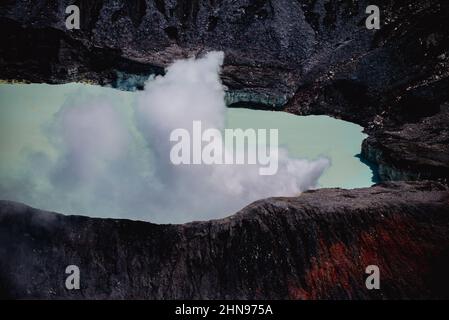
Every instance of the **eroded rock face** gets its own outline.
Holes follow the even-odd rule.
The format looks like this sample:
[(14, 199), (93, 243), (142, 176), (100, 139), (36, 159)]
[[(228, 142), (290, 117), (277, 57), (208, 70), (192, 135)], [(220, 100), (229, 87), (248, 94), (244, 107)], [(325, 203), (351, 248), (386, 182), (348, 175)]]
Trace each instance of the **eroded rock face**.
[[(1, 69), (3, 78), (50, 82), (62, 82), (87, 79), (103, 84), (114, 83), (117, 71), (146, 74), (162, 70), (155, 70), (177, 59), (211, 50), (225, 50), (226, 56), (223, 78), (225, 84), (238, 93), (265, 94), (275, 98), (296, 96), (288, 106), (289, 111), (304, 114), (325, 113), (364, 123), (384, 111), (387, 103), (404, 94), (407, 88), (414, 87), (408, 94), (412, 103), (421, 98), (424, 105), (417, 105), (414, 111), (419, 116), (437, 112), (435, 101), (420, 91), (447, 79), (448, 47), (448, 31), (445, 24), (449, 17), (449, 4), (444, 1), (403, 1), (383, 0), (376, 3), (382, 10), (382, 27), (379, 32), (365, 29), (366, 9), (370, 2), (366, 0), (337, 3), (320, 0), (248, 0), (230, 1), (146, 0), (117, 2), (110, 0), (79, 0), (74, 2), (81, 9), (81, 30), (67, 30), (65, 26), (66, 1), (2, 1), (0, 17), (2, 37), (7, 44), (2, 49)], [(388, 118), (399, 117), (401, 121), (416, 116), (394, 111)], [(423, 110), (433, 102), (433, 110)]]
[[(295, 198), (274, 198), (256, 202), (229, 218), (214, 221), (189, 223), (184, 225), (159, 225), (143, 222), (68, 216), (45, 212), (10, 202), (0, 202), (0, 264), (3, 297), (22, 298), (90, 298), (211, 299), (341, 299), (436, 298), (449, 297), (449, 190), (441, 184), (430, 182), (390, 183), (367, 189), (354, 190), (326, 189), (305, 193)], [(64, 286), (66, 265), (78, 265), (81, 272), (81, 291), (67, 291)], [(376, 265), (380, 267), (381, 290), (367, 290), (365, 283), (367, 265)]]
[[(329, 54), (329, 60), (314, 57), (316, 68), (310, 70), (301, 81), (295, 96), (287, 106), (288, 110), (302, 114), (329, 114), (362, 124), (369, 129), (382, 128), (386, 126), (414, 122), (424, 117), (431, 116), (440, 111), (440, 105), (448, 100), (449, 76), (449, 33), (444, 26), (449, 16), (449, 4), (442, 1), (382, 1), (378, 3), (383, 15), (383, 24), (379, 31), (369, 34), (363, 26), (355, 30), (353, 36), (336, 45)], [(320, 48), (321, 56), (327, 48)], [(327, 43), (320, 40), (319, 44)], [(340, 16), (339, 20), (345, 19)]]
[(449, 180), (449, 105), (443, 105), (441, 112), (431, 117), (426, 117), (416, 123), (406, 124), (396, 129), (381, 130), (374, 133), (363, 142), (362, 150), (362, 154), (364, 158), (378, 164), (378, 172), (382, 180), (420, 180), (427, 179), (438, 180), (447, 184)]
[[(66, 30), (65, 23), (67, 1), (7, 1), (2, 4), (1, 18), (3, 34), (12, 46), (3, 48), (2, 56), (7, 57), (1, 65), (3, 77), (48, 82), (60, 82), (89, 79), (102, 84), (114, 83), (116, 70), (129, 72), (126, 62), (137, 66), (134, 72), (148, 74), (148, 69), (165, 66), (174, 60), (200, 54), (210, 50), (224, 50), (226, 54), (226, 64), (223, 74), (224, 82), (233, 89), (256, 94), (268, 95), (274, 99), (288, 93), (293, 95), (296, 74), (301, 62), (311, 54), (315, 41), (314, 31), (304, 18), (300, 3), (296, 1), (247, 1), (200, 1), (182, 0), (176, 1), (148, 0), (118, 2), (109, 0), (82, 0), (73, 2), (81, 9), (81, 30)], [(28, 72), (29, 67), (36, 67), (35, 72)], [(22, 49), (34, 47), (32, 51)], [(21, 35), (17, 40), (15, 34)]]

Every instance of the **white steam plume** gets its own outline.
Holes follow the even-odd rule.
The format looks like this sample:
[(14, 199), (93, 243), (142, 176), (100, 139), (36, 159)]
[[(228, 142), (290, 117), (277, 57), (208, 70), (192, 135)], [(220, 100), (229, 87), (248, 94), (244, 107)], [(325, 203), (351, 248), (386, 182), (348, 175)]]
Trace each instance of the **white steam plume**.
[(274, 196), (294, 196), (305, 190), (315, 187), (320, 176), (330, 163), (324, 158), (313, 161), (290, 158), (285, 150), (279, 150), (279, 165), (277, 174), (272, 176), (260, 176), (257, 165), (172, 165), (169, 158), (172, 145), (169, 139), (171, 131), (178, 128), (191, 129), (193, 120), (201, 120), (204, 129), (211, 128), (224, 129), (226, 110), (224, 100), (224, 89), (220, 81), (219, 73), (223, 62), (223, 52), (211, 52), (202, 58), (177, 61), (167, 68), (166, 76), (159, 76), (148, 81), (144, 91), (140, 92), (131, 117), (125, 117), (122, 109), (106, 94), (86, 98), (72, 97), (57, 113), (46, 132), (57, 153), (55, 157), (44, 153), (34, 153), (29, 156), (27, 170), (20, 178), (0, 186), (0, 194), (12, 199), (26, 202), (44, 209), (49, 209), (70, 214), (82, 214), (106, 217), (116, 217), (145, 220), (160, 223), (178, 223), (223, 217), (232, 214), (249, 203), (262, 198)]
[(183, 128), (191, 131), (193, 121), (200, 120), (204, 128), (223, 129), (225, 116), (224, 89), (220, 81), (219, 73), (224, 57), (222, 52), (210, 52), (204, 58), (178, 61), (169, 67), (166, 74), (148, 82), (142, 95), (136, 113), (140, 129), (149, 142), (159, 160), (156, 164), (158, 169), (158, 177), (165, 187), (158, 199), (163, 199), (164, 211), (179, 213), (188, 220), (212, 218), (230, 214), (253, 201), (269, 196), (294, 196), (305, 190), (316, 186), (318, 179), (330, 163), (324, 158), (313, 161), (289, 158), (285, 150), (280, 150), (278, 173), (273, 176), (260, 176), (257, 165), (191, 165), (175, 166), (170, 163), (169, 157), (171, 145), (168, 138), (172, 129)]

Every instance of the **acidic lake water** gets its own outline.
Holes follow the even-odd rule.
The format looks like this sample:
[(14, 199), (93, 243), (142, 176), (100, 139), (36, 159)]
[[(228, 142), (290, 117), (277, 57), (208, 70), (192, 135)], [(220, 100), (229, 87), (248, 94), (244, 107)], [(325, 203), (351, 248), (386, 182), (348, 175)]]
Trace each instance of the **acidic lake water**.
[[(149, 141), (160, 137), (145, 137), (141, 130), (141, 119), (136, 118), (135, 107), (139, 94), (84, 84), (49, 85), (41, 84), (1, 84), (0, 89), (0, 199), (17, 201), (42, 209), (69, 214), (79, 214), (104, 217), (116, 217), (146, 220), (162, 223), (174, 223), (223, 217), (233, 213), (258, 196), (251, 195), (222, 212), (219, 207), (249, 192), (243, 188), (235, 188), (235, 193), (215, 201), (218, 210), (200, 211), (207, 191), (195, 185), (192, 177), (192, 187), (173, 183), (173, 197), (155, 196), (164, 190), (163, 182), (171, 178), (166, 174), (162, 178), (155, 168)], [(312, 160), (322, 157), (329, 159), (330, 163), (318, 180), (317, 188), (339, 187), (344, 188), (354, 188), (367, 187), (373, 185), (373, 172), (356, 156), (360, 153), (361, 143), (366, 136), (358, 125), (324, 116), (313, 116), (301, 117), (281, 112), (259, 111), (244, 109), (227, 109), (224, 116), (226, 128), (257, 129), (277, 128), (279, 132), (279, 145), (288, 150), (290, 157)], [(190, 203), (186, 212), (182, 212), (182, 202)], [(282, 195), (261, 192), (261, 197)], [(70, 113), (78, 107), (79, 113)], [(198, 191), (198, 199), (193, 198)]]

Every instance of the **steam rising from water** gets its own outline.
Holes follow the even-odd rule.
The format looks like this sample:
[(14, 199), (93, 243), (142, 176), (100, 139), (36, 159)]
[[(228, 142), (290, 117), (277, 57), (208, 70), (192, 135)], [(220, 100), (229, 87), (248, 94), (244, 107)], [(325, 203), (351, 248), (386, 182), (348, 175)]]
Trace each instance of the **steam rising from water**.
[(203, 58), (178, 61), (169, 67), (165, 76), (160, 76), (148, 81), (144, 92), (140, 92), (130, 116), (107, 95), (73, 98), (56, 113), (52, 122), (47, 125), (45, 132), (54, 152), (30, 152), (27, 156), (26, 170), (0, 183), (0, 197), (20, 201), (47, 209), (68, 213), (147, 220), (160, 223), (179, 223), (195, 220), (218, 218), (231, 214), (253, 201), (270, 196), (293, 196), (316, 185), (320, 176), (329, 165), (329, 160), (322, 158), (312, 161), (290, 158), (285, 150), (279, 150), (279, 169), (275, 176), (260, 176), (256, 165), (195, 165), (173, 166), (169, 158), (171, 144), (169, 140), (170, 133), (173, 129), (182, 128), (191, 129), (193, 120), (201, 120), (204, 127), (223, 129), (225, 125), (224, 89), (220, 81), (219, 74), (223, 59), (223, 52), (211, 52)]

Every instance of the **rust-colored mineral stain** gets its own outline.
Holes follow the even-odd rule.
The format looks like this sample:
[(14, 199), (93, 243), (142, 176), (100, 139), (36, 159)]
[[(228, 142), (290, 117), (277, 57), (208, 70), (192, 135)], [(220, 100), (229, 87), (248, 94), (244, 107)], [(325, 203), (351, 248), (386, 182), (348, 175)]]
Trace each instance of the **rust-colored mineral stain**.
[(405, 218), (392, 218), (377, 224), (368, 230), (362, 231), (358, 234), (356, 241), (347, 245), (340, 241), (328, 245), (322, 236), (318, 242), (318, 254), (310, 259), (310, 267), (306, 272), (304, 276), (305, 285), (302, 287), (293, 281), (288, 283), (289, 299), (319, 299), (326, 296), (326, 292), (337, 288), (344, 291), (349, 299), (354, 295), (354, 283), (360, 283), (359, 290), (366, 290), (364, 281), (366, 276), (365, 270), (368, 265), (376, 265), (380, 268), (382, 281), (401, 282), (403, 278), (408, 277), (403, 281), (418, 283), (422, 282), (421, 276), (430, 270), (426, 256), (435, 254), (438, 249), (434, 247), (430, 230), (421, 228), (413, 220)]

